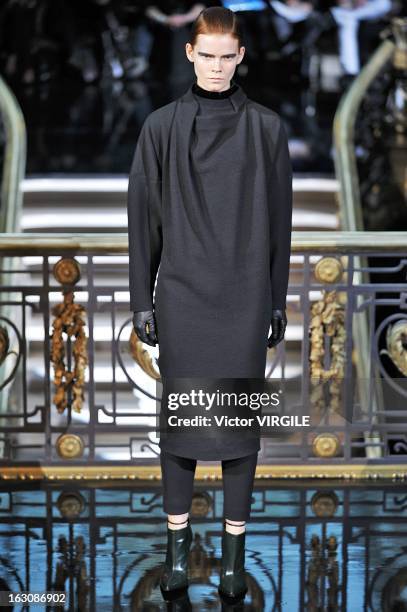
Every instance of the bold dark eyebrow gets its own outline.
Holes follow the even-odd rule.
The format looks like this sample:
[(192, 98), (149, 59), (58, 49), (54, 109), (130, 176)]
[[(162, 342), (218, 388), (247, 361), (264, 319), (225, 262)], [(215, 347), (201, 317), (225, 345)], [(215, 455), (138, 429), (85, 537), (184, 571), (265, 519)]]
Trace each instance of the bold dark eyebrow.
[[(198, 51), (198, 55), (211, 57), (215, 57), (215, 55), (209, 53), (203, 52)], [(220, 56), (223, 57), (234, 57), (238, 54), (234, 53), (229, 53), (231, 54), (227, 54)]]

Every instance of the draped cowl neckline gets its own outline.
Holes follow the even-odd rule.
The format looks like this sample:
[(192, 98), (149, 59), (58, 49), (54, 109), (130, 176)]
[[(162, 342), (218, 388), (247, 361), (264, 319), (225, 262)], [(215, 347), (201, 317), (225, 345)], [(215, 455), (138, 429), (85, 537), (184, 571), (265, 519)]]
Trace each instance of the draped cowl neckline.
[[(171, 147), (171, 153), (165, 157), (164, 163), (166, 170), (174, 179), (172, 185), (173, 195), (183, 201), (199, 201), (200, 195), (200, 188), (191, 156), (191, 148), (198, 134), (205, 132), (215, 137), (225, 130), (240, 125), (242, 129), (241, 135), (243, 139), (247, 138), (247, 123), (248, 99), (246, 94), (240, 86), (226, 99), (231, 105), (231, 110), (223, 111), (216, 114), (198, 114), (200, 108), (198, 96), (194, 95), (191, 84), (183, 95), (176, 101), (170, 135)], [(192, 216), (191, 223), (192, 232), (196, 224), (193, 219), (194, 211), (188, 213)], [(205, 102), (224, 103), (225, 100), (207, 100)], [(196, 233), (196, 238), (199, 242), (200, 236)]]

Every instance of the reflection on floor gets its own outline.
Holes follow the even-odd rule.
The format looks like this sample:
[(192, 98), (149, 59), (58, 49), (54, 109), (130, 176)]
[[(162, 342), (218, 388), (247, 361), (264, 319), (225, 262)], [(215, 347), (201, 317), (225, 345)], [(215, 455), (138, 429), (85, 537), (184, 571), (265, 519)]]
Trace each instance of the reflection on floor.
[(344, 483), (336, 481), (313, 482), (256, 480), (252, 503), (252, 516), (246, 536), (246, 568), (249, 591), (241, 607), (222, 607), (217, 592), (220, 563), (222, 516), (222, 482), (196, 482), (191, 518), (194, 537), (189, 560), (189, 600), (169, 605), (163, 601), (158, 585), (160, 566), (164, 559), (166, 540), (166, 528), (159, 482), (119, 483), (56, 483), (2, 484), (0, 491), (0, 591), (38, 591), (65, 590), (69, 601), (64, 610), (108, 612), (115, 611), (207, 610), (298, 611), (407, 611), (407, 485), (389, 481)]

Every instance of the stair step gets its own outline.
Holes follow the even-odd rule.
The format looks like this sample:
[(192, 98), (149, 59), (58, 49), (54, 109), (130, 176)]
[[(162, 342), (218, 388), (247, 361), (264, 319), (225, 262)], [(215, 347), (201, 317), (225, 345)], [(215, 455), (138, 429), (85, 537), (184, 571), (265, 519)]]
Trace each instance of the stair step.
[[(76, 233), (80, 231), (89, 232), (109, 232), (114, 233), (126, 231), (128, 225), (127, 212), (114, 211), (108, 210), (101, 214), (100, 210), (96, 211), (93, 207), (83, 206), (79, 212), (68, 212), (64, 209), (57, 213), (54, 208), (38, 210), (23, 211), (20, 227), (23, 232), (59, 232)], [(335, 212), (319, 212), (298, 209), (294, 209), (292, 217), (293, 230), (306, 231), (311, 229), (320, 230), (330, 230), (339, 228), (339, 219)]]
[[(24, 207), (50, 207), (55, 204), (59, 208), (64, 204), (70, 207), (78, 206), (82, 207), (84, 203), (93, 204), (99, 207), (108, 207), (126, 203), (128, 184), (128, 177), (122, 176), (107, 177), (47, 178), (27, 178), (22, 181), (21, 187), (23, 194)], [(337, 207), (338, 180), (322, 177), (294, 176), (293, 183), (294, 207), (301, 202), (309, 205), (312, 209), (325, 210), (328, 205), (336, 211)]]
[[(57, 231), (76, 232), (80, 230), (95, 232), (109, 230), (109, 232), (127, 231), (127, 215), (126, 206), (128, 181), (128, 177), (86, 178), (63, 178), (25, 179), (22, 184), (23, 196), (23, 210), (21, 224), (22, 231), (29, 232), (38, 231), (49, 232)], [(321, 230), (337, 228), (339, 223), (337, 215), (337, 197), (338, 185), (336, 179), (294, 177), (293, 182), (293, 227), (298, 230), (317, 229)]]

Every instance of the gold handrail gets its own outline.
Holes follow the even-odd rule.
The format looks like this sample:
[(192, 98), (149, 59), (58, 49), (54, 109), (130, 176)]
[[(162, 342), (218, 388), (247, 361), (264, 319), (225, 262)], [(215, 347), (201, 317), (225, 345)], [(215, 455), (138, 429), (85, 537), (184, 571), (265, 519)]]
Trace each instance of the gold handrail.
[(354, 81), (348, 91), (341, 99), (335, 114), (333, 124), (333, 134), (335, 150), (334, 162), (336, 175), (339, 183), (339, 202), (342, 226), (346, 231), (363, 231), (363, 222), (357, 169), (354, 146), (354, 131), (357, 112), (369, 86), (386, 63), (392, 60), (396, 46), (391, 40), (386, 40), (379, 47)]
[[(379, 47), (354, 81), (348, 91), (341, 99), (335, 114), (333, 125), (334, 156), (335, 170), (339, 185), (339, 197), (340, 219), (342, 228), (347, 231), (363, 231), (363, 218), (354, 145), (354, 131), (357, 113), (367, 89), (383, 67), (392, 60), (396, 46), (391, 40), (385, 40)], [(359, 358), (356, 363), (358, 375), (360, 397), (362, 406), (368, 411), (369, 396), (368, 385), (363, 381), (368, 381), (370, 375), (369, 368), (368, 350), (369, 328), (366, 312), (358, 313), (359, 319), (358, 324), (353, 326), (353, 338)], [(366, 432), (365, 436), (367, 457), (373, 458), (381, 456), (380, 437), (379, 432)], [(373, 415), (383, 404), (382, 390), (379, 383), (375, 384), (376, 391), (372, 407)], [(367, 266), (366, 257), (355, 257), (355, 267), (360, 268)], [(355, 281), (359, 283), (367, 280), (367, 274), (355, 271)], [(375, 246), (379, 232), (366, 234)], [(389, 241), (393, 244), (393, 233)], [(374, 380), (378, 381), (380, 377), (376, 376)]]
[[(22, 205), (22, 199), (21, 182), (25, 175), (27, 142), (25, 122), (21, 109), (14, 95), (3, 79), (0, 76), (0, 113), (5, 132), (5, 146), (1, 185), (0, 216), (0, 235), (4, 232), (17, 232), (20, 228), (20, 220)], [(6, 410), (8, 402), (8, 387), (0, 395), (0, 415)], [(0, 369), (0, 383), (8, 378), (11, 366), (7, 360)], [(5, 258), (0, 258), (0, 268), (11, 270), (17, 265), (15, 261), (9, 261)], [(7, 317), (10, 311), (8, 307), (0, 305), (0, 316)], [(0, 276), (0, 284), (6, 283), (8, 275), (4, 271)], [(12, 295), (2, 295), (3, 299), (11, 301)], [(0, 457), (3, 451), (0, 443)]]
[[(30, 255), (46, 255), (66, 253), (73, 254), (128, 254), (128, 233), (78, 233), (74, 234), (62, 233), (11, 233), (0, 235), (0, 254), (13, 256)], [(292, 231), (291, 251), (293, 254), (309, 251), (322, 254), (328, 251), (345, 254), (357, 251), (365, 253), (392, 252), (407, 253), (407, 231), (394, 232), (382, 231), (372, 232), (350, 231)]]
[(25, 174), (26, 162), (26, 128), (22, 111), (14, 95), (3, 79), (0, 76), (0, 112), (5, 129), (6, 141), (1, 190), (0, 225), (0, 232), (18, 232), (22, 203), (22, 194), (20, 186)]

